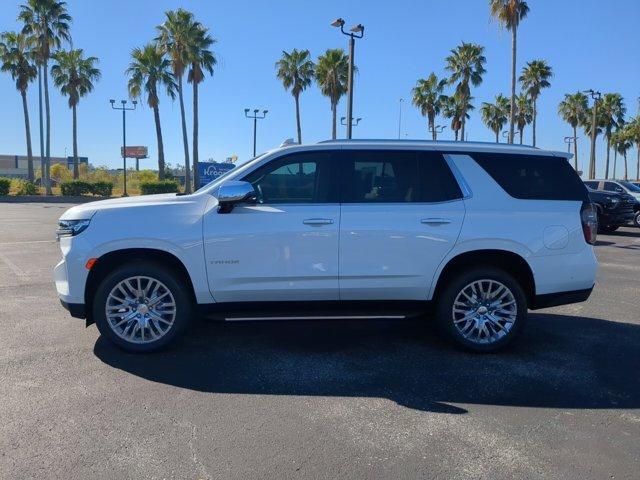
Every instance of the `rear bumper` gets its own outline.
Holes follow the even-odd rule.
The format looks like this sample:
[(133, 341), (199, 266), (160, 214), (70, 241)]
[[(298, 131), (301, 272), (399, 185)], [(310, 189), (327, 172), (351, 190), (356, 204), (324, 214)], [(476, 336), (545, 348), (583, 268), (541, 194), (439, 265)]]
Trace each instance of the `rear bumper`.
[(65, 309), (69, 311), (70, 315), (75, 318), (83, 319), (87, 318), (85, 306), (84, 304), (72, 303), (68, 303), (61, 299), (60, 302)]
[(534, 300), (534, 304), (529, 306), (529, 309), (533, 310), (563, 305), (583, 302), (588, 299), (594, 287), (592, 286), (591, 288), (587, 289), (561, 292), (536, 295)]

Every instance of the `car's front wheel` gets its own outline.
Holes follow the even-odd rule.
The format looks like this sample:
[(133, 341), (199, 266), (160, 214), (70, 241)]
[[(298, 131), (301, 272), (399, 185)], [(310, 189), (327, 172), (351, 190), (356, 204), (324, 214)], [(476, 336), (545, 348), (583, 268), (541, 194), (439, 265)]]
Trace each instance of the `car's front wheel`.
[(639, 211), (635, 213), (634, 220), (634, 224), (635, 226), (640, 228), (640, 211)]
[(179, 276), (172, 270), (154, 262), (137, 261), (117, 268), (101, 281), (95, 293), (93, 304), (93, 313), (99, 332), (119, 347), (131, 352), (150, 352), (163, 348), (178, 336), (185, 328), (191, 315), (191, 299), (189, 293), (179, 280)]
[(460, 345), (468, 349), (479, 352), (495, 351), (505, 346), (515, 338), (525, 322), (527, 314), (527, 300), (522, 288), (512, 276), (501, 270), (490, 267), (483, 267), (459, 274), (448, 283), (437, 300), (437, 315), (439, 324), (448, 336)]

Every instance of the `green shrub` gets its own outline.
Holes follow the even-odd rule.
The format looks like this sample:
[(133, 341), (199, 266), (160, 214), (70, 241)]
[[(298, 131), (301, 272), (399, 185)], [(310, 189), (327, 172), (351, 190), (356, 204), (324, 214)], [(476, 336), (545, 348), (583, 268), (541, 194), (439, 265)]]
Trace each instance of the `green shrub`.
[(93, 194), (98, 196), (105, 197), (110, 197), (112, 193), (113, 187), (113, 183), (109, 182), (99, 181), (91, 184), (91, 190)]
[(171, 180), (159, 180), (157, 181), (141, 182), (139, 186), (140, 188), (140, 193), (144, 195), (166, 193), (178, 193), (178, 182)]
[(16, 195), (35, 195), (39, 194), (37, 186), (33, 183), (25, 180), (20, 179), (16, 179), (14, 182), (14, 189)]
[(5, 196), (9, 194), (9, 190), (11, 185), (11, 180), (7, 178), (1, 177), (0, 178), (0, 196)]
[(73, 181), (63, 182), (60, 184), (61, 192), (63, 196), (79, 196), (86, 195), (92, 193), (92, 185), (88, 182), (80, 180), (71, 180)]

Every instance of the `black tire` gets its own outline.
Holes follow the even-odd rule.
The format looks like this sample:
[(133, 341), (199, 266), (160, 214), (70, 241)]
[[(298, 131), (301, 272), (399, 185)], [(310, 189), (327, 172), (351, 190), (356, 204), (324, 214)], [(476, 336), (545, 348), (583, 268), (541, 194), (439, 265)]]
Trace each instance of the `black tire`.
[(635, 213), (634, 220), (634, 225), (639, 228), (640, 228), (640, 211), (639, 211)]
[[(521, 286), (512, 276), (504, 271), (490, 266), (485, 267), (477, 267), (469, 271), (461, 273), (450, 279), (436, 299), (436, 319), (442, 331), (453, 341), (464, 348), (476, 352), (493, 352), (505, 347), (519, 334), (525, 324), (527, 316), (527, 299)], [(489, 343), (478, 343), (467, 338), (455, 327), (453, 309), (456, 298), (464, 288), (478, 280), (491, 280), (500, 283), (510, 291), (516, 303), (514, 311), (515, 317), (510, 329), (505, 335)]]
[[(93, 302), (93, 314), (97, 327), (102, 335), (120, 348), (129, 352), (138, 353), (145, 353), (159, 350), (165, 347), (173, 341), (186, 329), (192, 314), (192, 298), (180, 274), (172, 269), (155, 262), (145, 261), (137, 261), (117, 267), (102, 280), (96, 290)], [(172, 324), (159, 339), (145, 343), (135, 343), (120, 337), (108, 323), (106, 312), (107, 301), (110, 293), (114, 287), (124, 280), (136, 276), (147, 277), (159, 281), (170, 291), (175, 303), (175, 317)]]

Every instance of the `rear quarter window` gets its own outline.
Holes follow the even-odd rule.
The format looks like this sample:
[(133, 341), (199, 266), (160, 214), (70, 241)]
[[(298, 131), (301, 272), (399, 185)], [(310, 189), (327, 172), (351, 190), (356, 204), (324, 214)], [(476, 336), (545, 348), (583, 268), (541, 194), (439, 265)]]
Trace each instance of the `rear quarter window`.
[(588, 201), (588, 193), (585, 186), (566, 158), (552, 156), (517, 154), (483, 153), (471, 153), (470, 155), (510, 196), (520, 199), (545, 200), (565, 200)]

